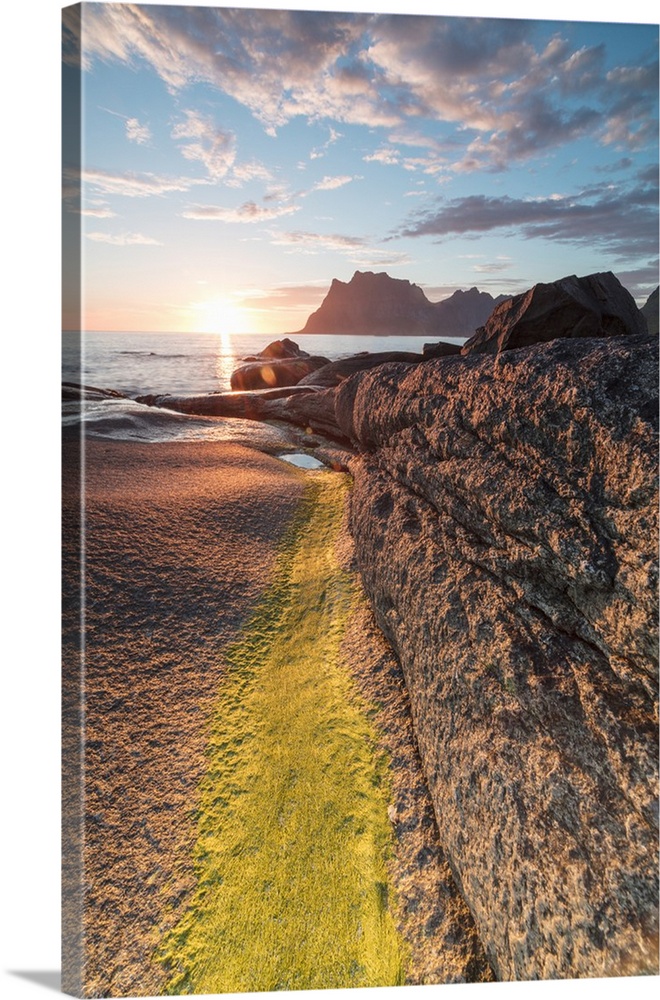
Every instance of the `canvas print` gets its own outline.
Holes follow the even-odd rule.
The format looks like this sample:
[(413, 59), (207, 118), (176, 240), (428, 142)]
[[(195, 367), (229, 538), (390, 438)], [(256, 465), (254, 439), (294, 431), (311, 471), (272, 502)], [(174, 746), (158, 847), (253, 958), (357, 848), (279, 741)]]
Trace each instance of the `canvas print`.
[(657, 576), (658, 282), (658, 25), (112, 3), (82, 3), (63, 10), (63, 767), (63, 986), (75, 996), (103, 997), (466, 983), (521, 980), (658, 975)]

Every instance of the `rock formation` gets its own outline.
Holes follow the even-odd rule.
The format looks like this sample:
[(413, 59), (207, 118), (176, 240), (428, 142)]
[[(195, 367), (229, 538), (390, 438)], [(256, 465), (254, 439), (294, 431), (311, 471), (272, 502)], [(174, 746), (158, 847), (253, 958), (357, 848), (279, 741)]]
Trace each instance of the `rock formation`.
[(368, 370), (390, 362), (401, 362), (415, 364), (427, 360), (426, 356), (411, 352), (363, 352), (363, 353), (334, 361), (304, 377), (301, 381), (300, 385), (314, 385), (328, 387), (335, 386), (348, 377), (360, 371)]
[(120, 399), (127, 398), (124, 394), (116, 390), (96, 387), (72, 382), (62, 382), (61, 391), (62, 400), (66, 402), (99, 401), (106, 399)]
[(434, 308), (436, 316), (437, 329), (446, 336), (453, 336), (468, 337), (487, 320), (494, 308), (500, 303), (507, 300), (508, 296), (500, 295), (494, 298), (488, 292), (481, 292), (474, 286), (467, 291), (457, 290), (448, 298), (434, 304)]
[(304, 328), (299, 332), (305, 334), (413, 335), (468, 336), (488, 317), (495, 304), (501, 300), (473, 288), (466, 292), (458, 290), (448, 299), (432, 304), (419, 286), (406, 280), (392, 278), (388, 274), (356, 271), (348, 284), (335, 278), (320, 308), (310, 315)]
[(474, 352), (496, 353), (564, 337), (599, 337), (643, 334), (647, 332), (645, 320), (631, 295), (610, 271), (581, 278), (570, 276), (551, 283), (540, 283), (524, 293), (502, 302), (495, 308), (484, 326), (479, 328), (463, 348), (463, 355)]
[(422, 353), (424, 359), (443, 357), (449, 356), (461, 353), (461, 348), (457, 345), (438, 341), (440, 342), (424, 343)]
[(318, 433), (339, 442), (346, 441), (335, 420), (334, 403), (334, 388), (323, 389), (316, 386), (301, 386), (297, 385), (272, 389), (221, 393), (210, 393), (199, 396), (178, 396), (167, 394), (150, 394), (137, 397), (137, 402), (150, 406), (162, 407), (179, 412), (194, 415), (228, 417), (267, 421), (281, 421), (310, 432)]
[(646, 320), (649, 334), (657, 335), (660, 329), (659, 316), (659, 293), (660, 289), (656, 288), (651, 294), (644, 305), (640, 310)]
[(272, 358), (276, 359), (289, 358), (308, 358), (310, 354), (300, 349), (299, 345), (290, 339), (286, 338), (272, 342), (257, 356), (260, 358)]
[(336, 389), (336, 420), (362, 454), (350, 463), (355, 481), (350, 516), (360, 570), (379, 624), (400, 659), (411, 699), (420, 751), (434, 801), (443, 846), (498, 979), (520, 979), (657, 974), (658, 834), (657, 785), (657, 446), (658, 340), (647, 337), (563, 339), (491, 357), (476, 353), (412, 366), (392, 365), (352, 376)]
[(273, 358), (267, 357), (262, 360), (246, 363), (235, 370), (230, 377), (231, 388), (235, 390), (245, 390), (262, 389), (296, 385), (306, 376), (313, 372), (326, 366), (330, 363), (328, 358), (318, 356), (314, 357), (307, 355), (298, 357), (294, 356), (289, 357)]

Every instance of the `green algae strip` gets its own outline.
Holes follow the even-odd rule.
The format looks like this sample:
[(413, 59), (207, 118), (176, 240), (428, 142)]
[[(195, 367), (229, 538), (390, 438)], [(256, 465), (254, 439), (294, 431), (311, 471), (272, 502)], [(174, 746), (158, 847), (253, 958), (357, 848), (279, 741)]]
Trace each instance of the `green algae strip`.
[(240, 639), (227, 653), (229, 669), (217, 703), (208, 750), (208, 770), (201, 788), (196, 856), (197, 887), (187, 912), (165, 941), (158, 956), (169, 972), (168, 993), (206, 993), (394, 985), (404, 982), (404, 948), (391, 916), (386, 865), (391, 837), (387, 814), (387, 761), (375, 749), (375, 732), (353, 681), (337, 663), (345, 624), (358, 595), (351, 576), (340, 568), (335, 553), (347, 487), (344, 476), (323, 472), (308, 474), (308, 485), (301, 509), (280, 550), (274, 582)]

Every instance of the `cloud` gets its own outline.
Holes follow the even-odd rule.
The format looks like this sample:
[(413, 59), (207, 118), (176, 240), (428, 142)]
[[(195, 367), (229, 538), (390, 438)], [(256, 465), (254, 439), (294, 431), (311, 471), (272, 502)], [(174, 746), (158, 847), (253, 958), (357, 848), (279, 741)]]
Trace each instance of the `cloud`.
[(342, 137), (342, 133), (338, 131), (331, 126), (328, 126), (329, 138), (321, 145), (315, 148), (310, 152), (309, 157), (312, 160), (324, 157), (326, 155), (328, 148)]
[(516, 230), (524, 239), (541, 238), (565, 243), (599, 245), (613, 251), (623, 259), (643, 254), (656, 254), (658, 246), (658, 188), (653, 185), (642, 185), (626, 190), (618, 186), (603, 184), (582, 191), (572, 196), (553, 195), (545, 198), (526, 199), (477, 195), (445, 201), (438, 210), (415, 215), (399, 235), (406, 236), (435, 236), (442, 239), (453, 235), (473, 236), (497, 230)]
[(236, 208), (229, 208), (207, 205), (192, 205), (181, 213), (184, 218), (205, 221), (218, 221), (228, 223), (251, 223), (267, 221), (292, 214), (300, 208), (296, 205), (281, 205), (273, 208), (260, 206), (254, 201), (249, 201)]
[(225, 182), (230, 186), (239, 186), (251, 180), (256, 179), (266, 181), (272, 180), (272, 174), (265, 166), (257, 161), (251, 161), (244, 163), (234, 164), (232, 169), (231, 178)]
[(313, 191), (326, 190), (335, 190), (359, 178), (347, 175), (340, 176), (326, 176), (320, 181), (315, 184), (312, 189)]
[(372, 31), (375, 39), (368, 56), (379, 65), (389, 85), (407, 98), (411, 113), (459, 126), (452, 139), (459, 139), (462, 131), (469, 144), (463, 156), (455, 158), (455, 168), (463, 172), (477, 169), (504, 170), (512, 163), (529, 160), (586, 134), (603, 135), (604, 141), (617, 142), (621, 147), (636, 148), (653, 143), (657, 76), (657, 64), (627, 66), (605, 73), (605, 48), (601, 45), (573, 50), (566, 39), (557, 34), (539, 49), (533, 39), (534, 23), (452, 18), (380, 18)]
[[(268, 221), (293, 214), (301, 209), (301, 205), (294, 199), (303, 199), (314, 191), (329, 191), (338, 189), (359, 178), (347, 175), (326, 176), (319, 181), (309, 190), (303, 190), (293, 193), (285, 186), (272, 185), (263, 197), (263, 206), (251, 199), (237, 208), (197, 204), (187, 207), (182, 214), (184, 218), (206, 221), (210, 220), (233, 223), (247, 223)], [(270, 176), (265, 170), (255, 169), (254, 174), (249, 168), (245, 172), (238, 171), (241, 177), (259, 176)], [(234, 186), (230, 180), (227, 186)]]
[(287, 284), (264, 289), (247, 289), (243, 291), (240, 302), (241, 306), (262, 311), (282, 311), (289, 312), (293, 309), (306, 309), (310, 312), (319, 306), (329, 287), (332, 279), (320, 279), (303, 285)]
[(364, 162), (377, 162), (386, 165), (398, 165), (401, 160), (401, 155), (399, 150), (391, 147), (382, 147), (373, 153), (363, 157)]
[(491, 263), (477, 264), (473, 265), (473, 271), (480, 274), (485, 274), (498, 273), (510, 269), (513, 263), (512, 258), (499, 258)]
[(152, 135), (148, 126), (141, 124), (136, 117), (130, 117), (106, 107), (103, 107), (102, 110), (116, 118), (118, 118), (124, 122), (126, 138), (130, 141), (139, 144), (147, 144), (151, 141)]
[(204, 182), (194, 178), (178, 177), (165, 177), (149, 173), (140, 174), (131, 172), (118, 173), (99, 169), (85, 169), (79, 172), (68, 168), (64, 170), (65, 180), (74, 185), (79, 182), (84, 190), (88, 187), (97, 193), (108, 195), (118, 195), (128, 197), (143, 197), (158, 196), (177, 191), (188, 191), (192, 186)]
[(110, 209), (106, 204), (98, 207), (92, 206), (80, 211), (81, 216), (100, 218), (109, 218), (116, 217), (116, 213)]
[(136, 117), (126, 119), (125, 125), (127, 138), (131, 141), (141, 145), (149, 143), (152, 137), (149, 127), (140, 123)]
[(194, 141), (183, 143), (180, 147), (181, 154), (188, 160), (202, 162), (210, 177), (216, 180), (225, 176), (233, 165), (236, 158), (236, 141), (234, 133), (217, 128), (211, 119), (194, 110), (184, 110), (185, 120), (177, 124), (172, 131), (172, 138), (176, 140), (190, 139)]
[(614, 145), (617, 149), (638, 150), (650, 145), (657, 145), (658, 129), (657, 100), (659, 81), (658, 61), (647, 65), (621, 66), (608, 71), (604, 85), (608, 96), (605, 127), (601, 141), (606, 145)]
[(140, 233), (134, 233), (112, 234), (100, 232), (91, 232), (86, 234), (87, 238), (96, 242), (100, 242), (118, 246), (137, 245), (163, 245), (159, 241), (151, 237), (146, 236)]
[(644, 267), (630, 270), (618, 271), (617, 275), (622, 284), (627, 288), (635, 298), (640, 306), (645, 304), (648, 297), (658, 286), (658, 270), (660, 262), (657, 258)]
[(126, 5), (90, 6), (85, 16), (85, 52), (88, 66), (94, 58), (137, 64), (143, 60), (151, 65), (173, 93), (194, 82), (209, 83), (242, 103), (271, 131), (298, 115), (316, 119), (333, 113), (350, 103), (333, 91), (332, 69), (358, 39), (369, 20), (367, 16), (332, 14), (319, 16), (315, 12), (261, 10), (257, 19), (250, 10), (209, 8), (145, 7)]
[(272, 244), (286, 247), (292, 252), (314, 254), (325, 251), (332, 251), (344, 254), (353, 262), (364, 267), (392, 267), (408, 263), (410, 258), (406, 253), (390, 251), (374, 246), (368, 239), (338, 234), (322, 234), (305, 231), (295, 231), (282, 233), (271, 233)]
[(364, 242), (361, 238), (334, 234), (322, 234), (300, 231), (288, 232), (271, 234), (273, 238), (271, 242), (275, 245), (288, 246), (308, 252), (315, 252), (321, 249), (337, 250), (344, 252), (351, 252), (364, 246)]
[(613, 163), (599, 164), (594, 166), (594, 171), (599, 174), (605, 174), (610, 175), (614, 172), (630, 169), (634, 164), (632, 157), (623, 157)]
[[(603, 143), (628, 151), (653, 144), (656, 130), (657, 63), (648, 61), (608, 68), (604, 46), (575, 48), (561, 32), (539, 44), (537, 27), (533, 21), (473, 18), (325, 13), (310, 11), (261, 10), (257, 19), (250, 10), (213, 8), (93, 4), (85, 12), (85, 55), (88, 67), (95, 59), (150, 65), (173, 94), (194, 83), (207, 83), (244, 105), (271, 135), (297, 117), (316, 122), (350, 123), (397, 130), (423, 119), (441, 126), (436, 147), (430, 150), (423, 169), (438, 171), (448, 165), (461, 172), (507, 169), (511, 164), (530, 160), (584, 135), (598, 136)], [(213, 176), (225, 176), (231, 144), (225, 132), (214, 155), (199, 135), (188, 147), (187, 157), (208, 162)], [(324, 147), (316, 147), (311, 158), (323, 155)]]

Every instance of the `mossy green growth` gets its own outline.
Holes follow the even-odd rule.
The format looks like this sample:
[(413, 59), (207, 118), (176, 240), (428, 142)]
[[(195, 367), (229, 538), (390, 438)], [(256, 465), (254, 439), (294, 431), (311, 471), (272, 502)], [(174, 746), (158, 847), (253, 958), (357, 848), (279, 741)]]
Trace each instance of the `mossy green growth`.
[(347, 486), (344, 476), (324, 472), (312, 474), (302, 508), (281, 549), (274, 582), (239, 642), (228, 651), (229, 671), (218, 700), (208, 751), (208, 770), (201, 789), (196, 866), (198, 884), (190, 908), (162, 945), (158, 956), (170, 972), (169, 993), (205, 993), (391, 985), (403, 983), (404, 950), (389, 908), (386, 861), (391, 842), (387, 813), (387, 764), (375, 749), (375, 732), (352, 680), (338, 662), (342, 635), (357, 593), (351, 577), (338, 566), (335, 549)]

